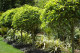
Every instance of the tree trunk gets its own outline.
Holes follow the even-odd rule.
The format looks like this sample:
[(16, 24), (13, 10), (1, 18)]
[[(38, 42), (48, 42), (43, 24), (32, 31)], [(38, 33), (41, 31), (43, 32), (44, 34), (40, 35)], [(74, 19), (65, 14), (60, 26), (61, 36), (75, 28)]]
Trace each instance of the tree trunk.
[(2, 36), (3, 38), (3, 33)]
[(13, 37), (15, 40), (15, 30), (14, 28)]
[(21, 30), (21, 43), (22, 41), (22, 28)]
[(71, 23), (71, 31), (72, 43), (72, 53), (74, 53), (74, 19)]
[(33, 49), (35, 49), (35, 35), (36, 34), (32, 33), (33, 45)]

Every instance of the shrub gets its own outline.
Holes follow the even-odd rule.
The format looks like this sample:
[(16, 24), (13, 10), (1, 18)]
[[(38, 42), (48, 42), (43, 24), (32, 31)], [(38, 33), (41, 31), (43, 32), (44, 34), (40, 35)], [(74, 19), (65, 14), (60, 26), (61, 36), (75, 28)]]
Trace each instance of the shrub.
[(26, 45), (27, 44), (31, 44), (32, 42), (32, 40), (30, 34), (26, 33), (28, 32), (23, 32), (22, 41), (21, 38), (21, 34), (19, 30), (16, 30), (15, 33), (15, 38), (14, 35), (14, 29), (11, 29), (7, 32), (6, 37), (5, 39), (9, 42), (10, 41), (15, 41), (17, 43), (22, 43)]
[(16, 39), (17, 43), (22, 43), (26, 45), (27, 44), (32, 44), (32, 39), (31, 35), (24, 31), (23, 31), (22, 35), (23, 33), (22, 39), (21, 41), (21, 36), (20, 31), (16, 31), (15, 36), (17, 36), (17, 41)]
[[(36, 47), (50, 52), (55, 52), (68, 51), (68, 47), (69, 48), (71, 47), (67, 45), (69, 44), (65, 44), (64, 42), (62, 42), (58, 39), (54, 40), (54, 39), (53, 35), (49, 40), (48, 36), (40, 35), (41, 36), (37, 36), (36, 41)], [(53, 37), (53, 38), (52, 39), (52, 37)], [(68, 46), (65, 46), (66, 45)]]
[(9, 41), (11, 41), (15, 40), (14, 33), (14, 28), (13, 30), (12, 28), (8, 30), (6, 35), (5, 38), (6, 39)]

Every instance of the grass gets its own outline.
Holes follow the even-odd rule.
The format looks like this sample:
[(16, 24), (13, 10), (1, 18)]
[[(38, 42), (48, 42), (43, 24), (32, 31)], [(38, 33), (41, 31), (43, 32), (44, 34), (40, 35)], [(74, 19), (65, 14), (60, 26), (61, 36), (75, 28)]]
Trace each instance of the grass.
[(20, 50), (13, 47), (14, 46), (8, 45), (8, 44), (4, 42), (2, 37), (0, 37), (0, 53), (23, 53), (23, 51), (20, 51)]

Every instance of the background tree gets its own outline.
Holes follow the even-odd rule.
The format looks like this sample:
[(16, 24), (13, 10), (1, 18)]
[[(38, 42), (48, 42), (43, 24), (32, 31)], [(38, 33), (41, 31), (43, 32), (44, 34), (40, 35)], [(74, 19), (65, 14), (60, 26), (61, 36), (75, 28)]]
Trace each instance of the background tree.
[(9, 9), (19, 7), (25, 4), (34, 5), (34, 0), (0, 0), (0, 11), (5, 11)]

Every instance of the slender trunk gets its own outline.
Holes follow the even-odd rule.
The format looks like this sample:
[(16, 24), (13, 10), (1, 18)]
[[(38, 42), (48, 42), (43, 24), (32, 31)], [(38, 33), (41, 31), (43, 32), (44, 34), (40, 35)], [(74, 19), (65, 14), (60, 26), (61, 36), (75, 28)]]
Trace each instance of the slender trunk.
[(33, 49), (35, 49), (35, 35), (36, 34), (32, 33), (33, 45)]
[(3, 33), (2, 36), (3, 38)]
[(21, 30), (21, 43), (22, 41), (22, 28)]
[(13, 34), (14, 35), (13, 37), (15, 40), (15, 28)]
[(71, 31), (72, 43), (72, 53), (74, 53), (74, 19), (71, 23)]

